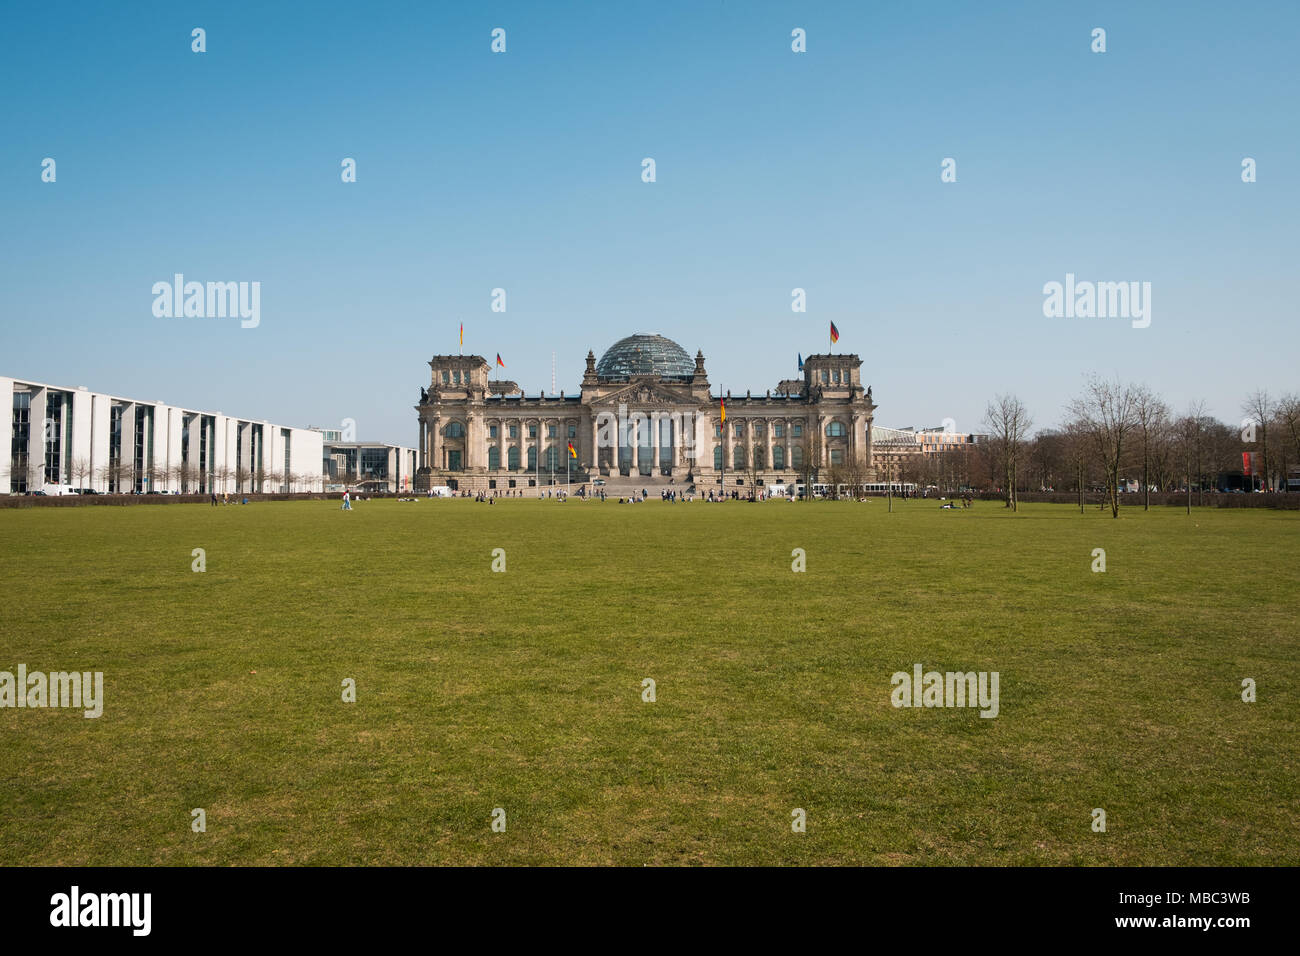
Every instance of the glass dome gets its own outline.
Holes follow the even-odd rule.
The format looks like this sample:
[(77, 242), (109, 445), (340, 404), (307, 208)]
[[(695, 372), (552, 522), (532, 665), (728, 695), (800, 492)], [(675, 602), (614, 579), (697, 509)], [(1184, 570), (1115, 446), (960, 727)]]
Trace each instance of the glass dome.
[(604, 352), (597, 365), (597, 374), (602, 377), (624, 377), (635, 374), (652, 374), (667, 378), (691, 378), (695, 371), (695, 363), (679, 344), (663, 336), (639, 333), (621, 339)]

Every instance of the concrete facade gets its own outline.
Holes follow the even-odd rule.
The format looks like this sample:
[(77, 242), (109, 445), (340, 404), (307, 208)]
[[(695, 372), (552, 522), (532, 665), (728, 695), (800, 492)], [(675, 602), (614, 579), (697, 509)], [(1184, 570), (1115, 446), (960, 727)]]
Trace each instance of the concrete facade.
[(0, 416), (0, 494), (21, 493), (59, 486), (115, 493), (180, 492), (216, 493), (321, 491), (322, 436), (320, 432), (144, 401), (0, 376), (0, 394), (13, 397), (9, 409)]

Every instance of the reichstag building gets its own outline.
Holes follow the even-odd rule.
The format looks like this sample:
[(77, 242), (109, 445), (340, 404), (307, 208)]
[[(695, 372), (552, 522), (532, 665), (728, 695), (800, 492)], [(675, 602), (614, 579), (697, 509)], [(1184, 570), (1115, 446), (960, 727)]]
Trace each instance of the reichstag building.
[(873, 401), (860, 379), (861, 360), (854, 354), (808, 355), (801, 379), (785, 380), (761, 395), (712, 394), (702, 352), (693, 358), (677, 343), (660, 335), (634, 334), (615, 343), (598, 359), (589, 351), (579, 395), (526, 396), (514, 381), (492, 380), (489, 362), (479, 355), (440, 355), (432, 357), (430, 386), (420, 394), (417, 490), (443, 485), (459, 490), (486, 491), (585, 483), (604, 477), (609, 485), (695, 485), (702, 494), (725, 482), (726, 490), (796, 481), (811, 472), (841, 471), (860, 480), (873, 480), (872, 445)]

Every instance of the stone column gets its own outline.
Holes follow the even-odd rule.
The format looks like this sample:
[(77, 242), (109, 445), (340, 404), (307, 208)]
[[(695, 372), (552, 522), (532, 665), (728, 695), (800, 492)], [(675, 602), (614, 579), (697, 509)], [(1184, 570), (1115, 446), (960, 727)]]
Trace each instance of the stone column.
[(649, 415), (649, 420), (651, 433), (652, 465), (651, 476), (659, 476), (661, 467), (660, 456), (660, 438), (661, 420), (658, 412), (651, 411)]

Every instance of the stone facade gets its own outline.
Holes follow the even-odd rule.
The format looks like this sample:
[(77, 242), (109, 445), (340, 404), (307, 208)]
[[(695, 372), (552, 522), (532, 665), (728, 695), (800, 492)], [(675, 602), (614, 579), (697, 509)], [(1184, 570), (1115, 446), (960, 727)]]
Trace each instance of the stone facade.
[[(579, 395), (525, 396), (514, 382), (490, 380), (490, 365), (483, 356), (444, 355), (432, 357), (430, 387), (420, 389), (417, 491), (444, 484), (460, 490), (523, 490), (587, 483), (598, 477), (644, 485), (695, 486), (701, 494), (725, 484), (727, 491), (800, 480), (812, 468), (814, 475), (839, 467), (873, 480), (871, 433), (875, 405), (860, 380), (861, 361), (857, 355), (810, 355), (804, 362), (804, 378), (782, 381), (774, 394), (712, 394), (701, 352), (691, 361), (679, 345), (659, 336), (635, 335), (616, 343), (598, 362), (589, 351)], [(726, 428), (720, 414), (725, 400)]]

